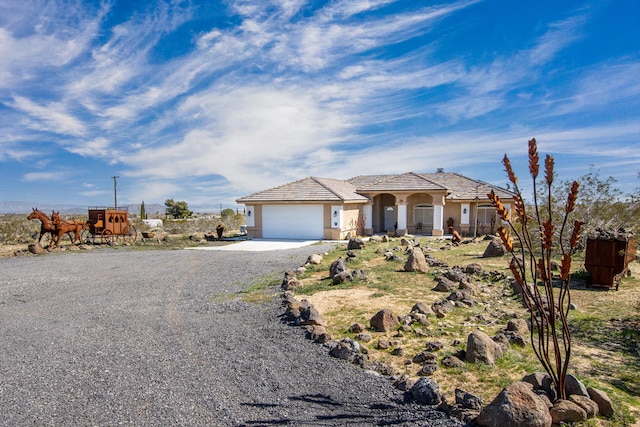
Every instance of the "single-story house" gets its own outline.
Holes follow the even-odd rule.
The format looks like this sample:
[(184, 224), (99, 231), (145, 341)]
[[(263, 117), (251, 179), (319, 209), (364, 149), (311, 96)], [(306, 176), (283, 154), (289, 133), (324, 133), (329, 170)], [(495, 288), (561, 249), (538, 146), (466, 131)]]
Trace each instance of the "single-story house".
[(514, 193), (505, 189), (455, 173), (445, 172), (439, 169), (436, 173), (416, 173), (410, 172), (394, 175), (373, 175), (359, 176), (346, 180), (310, 177), (259, 192), (237, 199), (237, 203), (246, 205), (247, 235), (251, 238), (325, 239), (335, 240), (343, 239), (351, 235), (368, 235), (383, 233), (442, 236), (454, 229), (463, 235), (494, 233), (497, 220), (495, 212), (486, 195), (493, 189), (509, 210), (513, 202)]

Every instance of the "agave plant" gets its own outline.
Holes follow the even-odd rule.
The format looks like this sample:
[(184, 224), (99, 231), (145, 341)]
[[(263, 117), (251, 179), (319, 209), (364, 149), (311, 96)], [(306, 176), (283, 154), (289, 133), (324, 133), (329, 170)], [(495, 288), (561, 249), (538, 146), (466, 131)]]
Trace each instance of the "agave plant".
[[(529, 171), (533, 181), (533, 205), (525, 206), (517, 178), (506, 153), (503, 161), (509, 180), (513, 184), (515, 193), (513, 215), (504, 205), (498, 196), (492, 191), (487, 195), (504, 224), (497, 231), (506, 249), (512, 256), (510, 268), (516, 281), (522, 290), (522, 298), (530, 314), (531, 328), (531, 342), (535, 353), (545, 370), (551, 377), (557, 396), (562, 399), (566, 398), (564, 385), (571, 353), (571, 336), (567, 321), (570, 304), (570, 272), (572, 257), (578, 244), (584, 223), (578, 220), (574, 221), (572, 232), (568, 242), (563, 237), (566, 231), (569, 215), (573, 212), (578, 194), (579, 183), (574, 180), (567, 197), (561, 224), (554, 224), (551, 199), (554, 174), (554, 160), (552, 156), (547, 155), (544, 162), (546, 191), (538, 192), (537, 181), (539, 170), (539, 159), (536, 140), (532, 139), (528, 144)], [(551, 260), (552, 252), (561, 253), (560, 279), (552, 277)], [(545, 196), (549, 198), (546, 202), (538, 199)]]

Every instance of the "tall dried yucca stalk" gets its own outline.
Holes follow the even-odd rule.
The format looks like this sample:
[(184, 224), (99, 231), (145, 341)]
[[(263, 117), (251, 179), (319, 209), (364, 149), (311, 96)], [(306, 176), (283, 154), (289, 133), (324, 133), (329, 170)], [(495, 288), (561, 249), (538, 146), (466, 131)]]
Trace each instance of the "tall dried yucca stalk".
[[(536, 182), (539, 170), (539, 159), (536, 140), (532, 139), (528, 142), (529, 171), (533, 181), (533, 215), (527, 215), (517, 178), (506, 154), (502, 160), (509, 179), (513, 184), (515, 189), (514, 206), (515, 214), (511, 215), (494, 191), (487, 195), (503, 222), (507, 224), (498, 228), (498, 233), (506, 249), (517, 262), (510, 262), (510, 268), (516, 281), (520, 285), (524, 302), (529, 311), (531, 323), (531, 342), (535, 353), (547, 373), (551, 376), (557, 396), (562, 399), (566, 398), (564, 385), (571, 353), (571, 337), (567, 322), (570, 303), (570, 272), (572, 256), (577, 246), (584, 223), (575, 220), (568, 247), (564, 247), (563, 240), (568, 216), (574, 209), (578, 193), (579, 183), (574, 181), (567, 198), (564, 215), (558, 236), (553, 233), (557, 226), (553, 223), (552, 216), (551, 189), (553, 181), (554, 158), (548, 155), (545, 159), (545, 182), (548, 198), (546, 212), (541, 211), (537, 193)], [(558, 289), (554, 289), (554, 280), (551, 268), (551, 254), (558, 244), (561, 252), (561, 263)], [(518, 244), (514, 244), (511, 233), (515, 236)], [(515, 222), (519, 222), (522, 227), (515, 228)], [(535, 239), (539, 240), (539, 245), (534, 244)]]

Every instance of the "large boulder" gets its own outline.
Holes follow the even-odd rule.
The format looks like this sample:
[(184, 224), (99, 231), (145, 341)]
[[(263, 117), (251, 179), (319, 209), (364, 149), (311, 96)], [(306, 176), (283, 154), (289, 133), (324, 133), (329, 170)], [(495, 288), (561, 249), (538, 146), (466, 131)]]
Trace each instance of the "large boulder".
[(346, 266), (345, 261), (342, 257), (340, 257), (336, 260), (331, 263), (329, 271), (332, 280), (334, 276), (344, 271), (348, 271)]
[(300, 313), (301, 323), (303, 325), (310, 325), (327, 326), (323, 318), (319, 312), (316, 308), (310, 305)]
[(410, 250), (408, 259), (404, 266), (404, 271), (409, 272), (417, 272), (426, 273), (428, 269), (426, 259), (421, 249), (417, 247), (410, 248)]
[(494, 365), (496, 361), (496, 359), (502, 355), (502, 350), (500, 346), (487, 335), (480, 331), (474, 331), (468, 335), (467, 340), (466, 353), (465, 357), (467, 362), (475, 363), (478, 362)]
[(482, 256), (483, 258), (492, 257), (499, 257), (504, 255), (505, 251), (504, 247), (499, 239), (493, 238), (489, 243)]
[(473, 409), (478, 410), (482, 409), (483, 399), (480, 397), (464, 391), (460, 389), (456, 388), (455, 391), (455, 398), (456, 404), (466, 409)]
[(338, 285), (348, 281), (352, 281), (353, 280), (353, 276), (351, 272), (347, 271), (343, 271), (334, 275), (332, 279), (332, 284), (334, 285)]
[(549, 411), (544, 401), (533, 392), (533, 388), (531, 384), (523, 382), (516, 382), (509, 385), (487, 406), (481, 411), (476, 420), (478, 424), (484, 427), (550, 427), (552, 424), (552, 419)]
[(573, 375), (567, 374), (565, 378), (565, 393), (567, 396), (572, 395), (581, 395), (586, 397), (590, 397), (587, 389), (585, 385)]
[(571, 395), (566, 399), (574, 403), (575, 403), (583, 409), (586, 413), (587, 418), (594, 418), (599, 412), (599, 408), (596, 402), (587, 397), (580, 395)]
[(353, 237), (349, 239), (347, 250), (351, 250), (356, 249), (361, 249), (365, 247), (365, 242), (359, 237)]
[(512, 319), (507, 322), (506, 330), (514, 332), (519, 335), (526, 337), (529, 336), (529, 327), (527, 321), (523, 319)]
[(284, 273), (284, 277), (281, 286), (282, 289), (286, 291), (295, 289), (295, 288), (300, 286), (300, 282), (298, 281), (294, 272), (289, 270)]
[(412, 307), (411, 312), (415, 312), (427, 315), (433, 314), (433, 311), (430, 306), (423, 302), (418, 302)]
[(323, 258), (322, 255), (318, 254), (312, 254), (311, 256), (310, 254), (307, 260), (307, 263), (313, 265), (317, 265), (321, 263)]
[(557, 400), (551, 409), (549, 410), (554, 424), (565, 424), (586, 421), (587, 417), (586, 411), (577, 404), (568, 400)]
[(399, 326), (400, 323), (397, 317), (392, 311), (391, 309), (383, 309), (376, 313), (370, 320), (370, 325), (375, 331), (382, 332), (387, 332)]
[(438, 384), (434, 379), (422, 377), (411, 387), (410, 394), (414, 401), (420, 404), (427, 405), (438, 405), (441, 401), (441, 397)]
[(598, 406), (600, 414), (606, 417), (612, 417), (614, 414), (614, 410), (612, 401), (606, 392), (601, 390), (589, 387), (587, 390), (590, 397)]
[(445, 292), (450, 292), (458, 288), (459, 287), (458, 283), (451, 280), (443, 276), (441, 276), (437, 278), (437, 284), (433, 289), (434, 291)]

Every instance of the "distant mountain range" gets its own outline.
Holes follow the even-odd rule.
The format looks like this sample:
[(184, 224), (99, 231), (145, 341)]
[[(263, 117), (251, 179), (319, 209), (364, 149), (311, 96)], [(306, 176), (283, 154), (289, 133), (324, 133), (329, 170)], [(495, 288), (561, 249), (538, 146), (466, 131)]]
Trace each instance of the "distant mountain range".
[[(22, 202), (10, 201), (4, 202), (0, 201), (0, 214), (27, 214), (31, 212), (33, 207), (45, 212), (57, 211), (64, 215), (75, 214), (86, 214), (88, 211), (88, 206), (68, 205), (59, 205), (41, 204), (30, 202)], [(147, 214), (154, 214), (158, 213), (163, 214), (165, 211), (165, 206), (160, 204), (145, 204), (145, 210)], [(133, 214), (139, 214), (140, 210), (141, 204), (132, 204), (124, 206), (119, 206), (119, 208), (126, 208)]]

